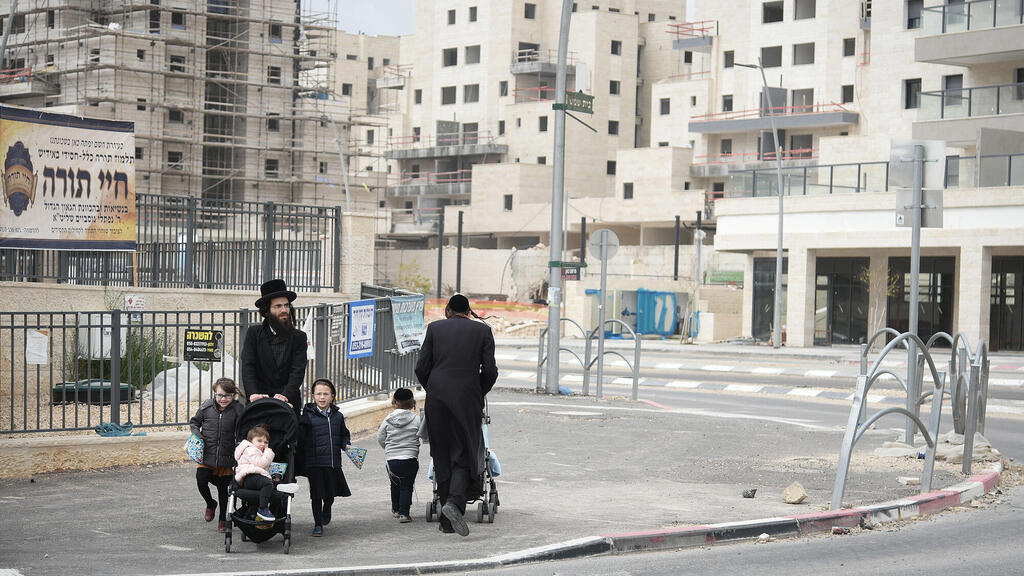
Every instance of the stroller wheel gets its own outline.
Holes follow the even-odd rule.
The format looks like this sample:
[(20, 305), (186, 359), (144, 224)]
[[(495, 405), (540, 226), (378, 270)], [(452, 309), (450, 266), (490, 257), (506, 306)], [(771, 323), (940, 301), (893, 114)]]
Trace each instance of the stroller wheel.
[(244, 542), (248, 541), (248, 537), (247, 536), (243, 531), (241, 535), (241, 540)]
[(482, 501), (478, 503), (477, 510), (477, 523), (483, 523), (486, 516), (487, 511), (487, 507), (485, 502)]
[(495, 516), (497, 509), (497, 505), (496, 501), (492, 500), (490, 501), (488, 513), (487, 518), (488, 516), (487, 523), (494, 523)]
[(429, 523), (433, 521), (433, 510), (434, 506), (432, 502), (426, 505), (425, 517), (425, 521)]
[(226, 534), (225, 539), (225, 551), (226, 553), (230, 553), (231, 549), (231, 536)]
[(283, 551), (284, 555), (289, 553), (290, 543), (290, 538), (285, 538), (284, 541), (283, 547)]

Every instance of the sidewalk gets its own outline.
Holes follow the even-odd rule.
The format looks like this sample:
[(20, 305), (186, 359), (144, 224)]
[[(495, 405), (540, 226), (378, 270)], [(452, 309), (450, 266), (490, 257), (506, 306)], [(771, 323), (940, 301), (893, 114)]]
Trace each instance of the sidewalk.
[[(176, 465), (45, 475), (29, 481), (0, 482), (0, 498), (6, 526), (0, 536), (0, 567), (38, 575), (75, 573), (90, 574), (169, 574), (239, 572), (273, 573), (284, 570), (369, 574), (477, 570), (500, 563), (657, 546), (679, 546), (758, 536), (752, 532), (787, 534), (859, 522), (856, 510), (822, 517), (830, 499), (842, 431), (833, 425), (739, 414), (715, 414), (612, 399), (598, 402), (590, 398), (541, 396), (498, 388), (490, 395), (491, 441), (504, 473), (497, 479), (501, 505), (494, 524), (470, 523), (470, 536), (444, 535), (423, 520), (431, 489), (425, 473), (429, 450), (422, 450), (411, 524), (400, 524), (391, 517), (382, 451), (370, 437), (354, 442), (369, 450), (364, 470), (345, 469), (354, 496), (336, 502), (334, 519), (323, 538), (312, 538), (308, 494), (304, 478), (294, 504), (292, 553), (283, 555), (280, 536), (260, 545), (234, 540), (231, 554), (224, 554), (223, 535), (200, 518), (204, 507), (195, 489), (194, 466)], [(920, 475), (922, 461), (874, 457), (871, 450), (897, 435), (892, 430), (868, 431), (855, 451), (844, 501), (857, 506), (917, 496), (918, 488), (899, 485), (896, 477)], [(904, 502), (907, 516), (960, 503), (951, 492), (941, 498)], [(937, 463), (933, 487), (941, 488), (965, 481), (955, 467)], [(800, 481), (810, 496), (804, 504), (791, 505), (781, 502), (781, 491), (793, 481)], [(974, 496), (992, 484), (970, 483)], [(743, 489), (758, 488), (754, 499), (741, 498)], [(762, 518), (772, 520), (721, 525)]]

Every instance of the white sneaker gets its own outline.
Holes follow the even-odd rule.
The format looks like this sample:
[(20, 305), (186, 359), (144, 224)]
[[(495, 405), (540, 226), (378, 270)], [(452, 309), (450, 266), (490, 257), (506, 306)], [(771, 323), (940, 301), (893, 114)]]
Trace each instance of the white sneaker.
[(294, 495), (298, 489), (298, 483), (281, 483), (276, 486), (277, 491)]

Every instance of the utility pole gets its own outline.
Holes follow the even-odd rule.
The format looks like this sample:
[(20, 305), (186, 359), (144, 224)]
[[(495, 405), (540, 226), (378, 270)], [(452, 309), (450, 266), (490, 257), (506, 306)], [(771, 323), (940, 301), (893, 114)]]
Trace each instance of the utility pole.
[(566, 86), (567, 58), (570, 22), (573, 4), (572, 0), (563, 0), (557, 58), (555, 102), (560, 105), (555, 111), (553, 170), (553, 181), (551, 205), (551, 226), (549, 238), (549, 252), (548, 329), (547, 372), (546, 391), (550, 394), (557, 394), (559, 381), (560, 319), (560, 309), (563, 296), (561, 274), (564, 168), (566, 113), (564, 106), (566, 102)]
[[(918, 335), (918, 323), (920, 260), (920, 238), (922, 222), (922, 206), (925, 152), (924, 146), (915, 144), (913, 162), (913, 198), (911, 211), (912, 219), (912, 238), (910, 272), (910, 292), (908, 332)], [(919, 399), (921, 392), (917, 358), (918, 354), (917, 343), (911, 339), (907, 339), (907, 351), (908, 371), (906, 409), (916, 416), (920, 413)], [(916, 428), (912, 420), (907, 418), (905, 425), (905, 443), (913, 445)]]

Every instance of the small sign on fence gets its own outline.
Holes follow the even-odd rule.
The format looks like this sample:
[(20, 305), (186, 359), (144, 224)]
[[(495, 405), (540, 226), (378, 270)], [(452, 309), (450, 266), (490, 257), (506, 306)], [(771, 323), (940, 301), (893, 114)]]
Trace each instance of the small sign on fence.
[(329, 341), (330, 345), (342, 345), (345, 341), (345, 334), (344, 330), (346, 314), (342, 312), (335, 312), (329, 318)]
[(125, 294), (125, 310), (132, 312), (140, 312), (146, 310), (146, 302), (144, 294)]
[(223, 331), (217, 330), (204, 330), (186, 329), (185, 334), (183, 357), (185, 361), (219, 362), (223, 359)]
[(375, 300), (362, 300), (349, 303), (349, 324), (347, 354), (347, 358), (359, 358), (373, 356), (373, 350), (375, 322)]

